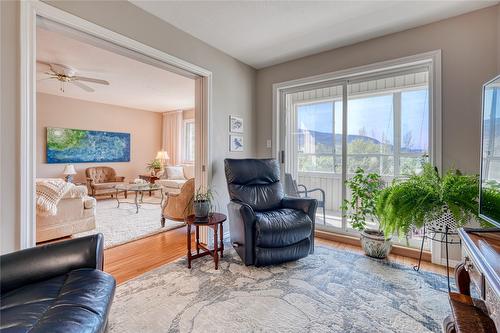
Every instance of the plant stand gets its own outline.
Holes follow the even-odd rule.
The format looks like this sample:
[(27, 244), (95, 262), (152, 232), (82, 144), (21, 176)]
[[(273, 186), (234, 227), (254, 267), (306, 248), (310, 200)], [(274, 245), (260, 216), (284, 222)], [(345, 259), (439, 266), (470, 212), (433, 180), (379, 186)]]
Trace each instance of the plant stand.
[(449, 238), (453, 236), (458, 236), (458, 227), (451, 213), (447, 212), (441, 218), (426, 225), (424, 225), (423, 232), (422, 240), (419, 257), (418, 264), (413, 267), (414, 271), (419, 271), (422, 257), (424, 243), (426, 238), (430, 240), (445, 244), (446, 250), (446, 265), (447, 277), (448, 291), (451, 292), (450, 284), (449, 267), (449, 255), (448, 246), (451, 244), (461, 244), (460, 237), (457, 241)]

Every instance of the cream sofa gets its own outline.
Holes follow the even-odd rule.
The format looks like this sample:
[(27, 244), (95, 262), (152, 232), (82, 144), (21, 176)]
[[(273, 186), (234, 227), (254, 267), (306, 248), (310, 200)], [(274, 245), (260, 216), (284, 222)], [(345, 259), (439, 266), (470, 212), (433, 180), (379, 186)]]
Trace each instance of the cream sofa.
[[(42, 242), (54, 239), (70, 236), (74, 234), (95, 229), (95, 218), (96, 200), (87, 195), (82, 198), (72, 198), (67, 195), (59, 201), (57, 208), (57, 214), (53, 216), (47, 216), (37, 215), (36, 220), (37, 238), (37, 242)], [(80, 186), (87, 192), (86, 186)]]
[(183, 173), (183, 179), (168, 179), (167, 170), (165, 170), (161, 178), (155, 181), (155, 183), (161, 185), (163, 189), (164, 193), (179, 193), (183, 185), (190, 179), (195, 177), (195, 170), (194, 165), (183, 164), (175, 167), (182, 167)]

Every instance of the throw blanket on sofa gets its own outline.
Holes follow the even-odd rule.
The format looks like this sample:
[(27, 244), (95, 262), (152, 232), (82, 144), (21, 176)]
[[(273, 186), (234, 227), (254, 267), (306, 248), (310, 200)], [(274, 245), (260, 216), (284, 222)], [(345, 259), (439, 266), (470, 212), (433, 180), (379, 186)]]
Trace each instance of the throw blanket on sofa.
[(87, 194), (85, 187), (76, 186), (61, 179), (37, 179), (36, 184), (36, 202), (37, 214), (45, 216), (51, 215), (52, 216), (57, 214), (57, 205), (62, 198), (82, 198)]

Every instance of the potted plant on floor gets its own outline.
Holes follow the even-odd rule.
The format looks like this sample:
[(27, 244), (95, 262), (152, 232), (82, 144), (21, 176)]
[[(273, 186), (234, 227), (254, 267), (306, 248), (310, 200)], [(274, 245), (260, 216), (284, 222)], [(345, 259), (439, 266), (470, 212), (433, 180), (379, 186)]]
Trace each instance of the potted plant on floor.
[(376, 258), (386, 258), (392, 248), (391, 237), (392, 234), (385, 234), (380, 230), (367, 228), (367, 219), (373, 219), (380, 223), (379, 215), (376, 208), (378, 197), (383, 187), (384, 183), (379, 174), (373, 173), (366, 174), (362, 168), (358, 168), (355, 172), (355, 174), (351, 179), (346, 181), (346, 186), (351, 192), (351, 199), (344, 201), (341, 207), (344, 213), (344, 217), (351, 221), (352, 227), (360, 231), (360, 237), (362, 248), (368, 256)]
[(196, 191), (193, 197), (193, 207), (194, 213), (197, 218), (204, 218), (208, 217), (213, 207), (213, 199), (214, 201), (213, 191), (209, 188), (205, 188), (199, 187)]
[(387, 236), (396, 233), (400, 235), (406, 235), (413, 229), (419, 229), (425, 226), (433, 228), (443, 228), (446, 223), (461, 227), (477, 216), (478, 208), (479, 184), (478, 175), (463, 175), (457, 170), (451, 170), (441, 177), (437, 169), (427, 162), (423, 167), (423, 171), (419, 174), (411, 174), (407, 179), (394, 181), (392, 185), (382, 190), (378, 197), (377, 206), (377, 213), (380, 218), (381, 226)]

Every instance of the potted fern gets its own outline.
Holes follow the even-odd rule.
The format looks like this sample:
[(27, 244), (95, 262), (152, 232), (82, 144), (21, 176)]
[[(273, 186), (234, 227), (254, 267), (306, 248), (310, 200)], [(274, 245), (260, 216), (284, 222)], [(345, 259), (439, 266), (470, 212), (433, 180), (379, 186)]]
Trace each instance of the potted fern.
[(478, 208), (479, 184), (478, 175), (463, 175), (459, 170), (450, 170), (444, 176), (440, 176), (437, 169), (427, 162), (423, 167), (423, 171), (419, 174), (411, 174), (407, 179), (394, 181), (392, 185), (382, 190), (379, 194), (376, 207), (377, 213), (381, 218), (381, 226), (386, 235), (397, 233), (401, 235), (407, 235), (410, 230), (432, 225), (434, 226), (444, 220), (451, 221), (458, 227), (464, 226), (473, 218), (477, 216)]
[(372, 219), (380, 222), (379, 214), (376, 205), (379, 195), (382, 190), (384, 183), (380, 176), (375, 173), (370, 173), (366, 174), (362, 168), (358, 168), (352, 178), (346, 181), (346, 186), (351, 192), (351, 200), (345, 199), (341, 207), (344, 213), (344, 217), (350, 220), (353, 228), (360, 231), (360, 237), (362, 248), (368, 256), (376, 258), (386, 258), (392, 247), (391, 238), (391, 234), (385, 234), (380, 230), (367, 228), (367, 219)]

